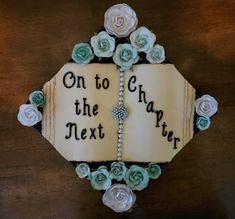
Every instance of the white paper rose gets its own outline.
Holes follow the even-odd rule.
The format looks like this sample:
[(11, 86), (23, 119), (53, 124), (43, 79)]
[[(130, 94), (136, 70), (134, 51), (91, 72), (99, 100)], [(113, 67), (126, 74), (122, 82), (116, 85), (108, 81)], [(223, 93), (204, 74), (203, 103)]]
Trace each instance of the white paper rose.
[(104, 26), (106, 30), (109, 34), (117, 36), (119, 38), (123, 37), (127, 37), (130, 33), (136, 29), (138, 22), (138, 20), (135, 12), (131, 7), (126, 4), (116, 4), (108, 9), (105, 13), (104, 18)]
[(144, 52), (146, 53), (151, 50), (156, 40), (156, 38), (155, 34), (150, 31), (150, 30), (143, 26), (141, 27), (140, 27), (135, 31), (130, 34), (130, 39), (132, 46), (136, 48), (138, 52)]
[(113, 184), (104, 194), (102, 200), (104, 204), (112, 209), (116, 212), (121, 212), (128, 211), (133, 205), (135, 203), (136, 197), (132, 190), (127, 186), (124, 184)]
[(218, 102), (212, 96), (208, 95), (203, 95), (195, 101), (195, 109), (197, 114), (201, 116), (207, 117), (211, 117), (212, 116), (217, 112), (218, 108)]
[(22, 125), (30, 127), (35, 125), (36, 124), (40, 121), (41, 121), (42, 117), (41, 111), (40, 113), (37, 108), (37, 107), (32, 104), (23, 104), (19, 107), (19, 111), (17, 117), (17, 118), (20, 122)]
[(90, 41), (95, 55), (98, 57), (111, 57), (113, 54), (115, 47), (115, 39), (108, 34), (107, 32), (103, 31), (102, 31), (97, 35), (92, 37)]
[(163, 46), (157, 44), (155, 45), (154, 45), (152, 49), (147, 53), (146, 59), (151, 63), (160, 63), (164, 61), (165, 59), (165, 51)]

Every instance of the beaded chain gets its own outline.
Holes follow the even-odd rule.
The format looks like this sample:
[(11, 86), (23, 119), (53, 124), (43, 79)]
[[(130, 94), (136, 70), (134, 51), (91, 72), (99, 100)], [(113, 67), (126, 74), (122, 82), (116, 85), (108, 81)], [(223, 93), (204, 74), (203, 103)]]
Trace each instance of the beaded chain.
[(124, 71), (122, 70), (120, 70), (119, 77), (119, 88), (118, 103), (113, 109), (112, 113), (114, 118), (118, 121), (118, 128), (117, 137), (118, 135), (117, 142), (117, 160), (120, 161), (122, 160), (122, 151), (123, 133), (123, 127), (124, 121), (127, 116), (127, 111), (124, 105)]

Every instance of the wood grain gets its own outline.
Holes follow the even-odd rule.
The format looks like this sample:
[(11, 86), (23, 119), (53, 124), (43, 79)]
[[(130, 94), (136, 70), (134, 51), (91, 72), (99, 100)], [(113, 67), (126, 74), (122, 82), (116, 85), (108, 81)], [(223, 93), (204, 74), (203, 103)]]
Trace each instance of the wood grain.
[(56, 88), (56, 76), (49, 81), (47, 82), (43, 85), (43, 92), (47, 98), (46, 99), (46, 104), (44, 108), (43, 109), (42, 128), (42, 130), (41, 131), (43, 136), (53, 145), (55, 144), (55, 136), (56, 122), (56, 118), (55, 114), (56, 110), (56, 105), (55, 100), (56, 102), (55, 96), (56, 96), (55, 92)]
[[(69, 161), (81, 161), (86, 162), (111, 161), (116, 159), (117, 153), (116, 149), (117, 137), (117, 124), (112, 115), (112, 109), (117, 104), (118, 92), (118, 79), (119, 71), (114, 64), (95, 63), (84, 66), (74, 63), (66, 63), (55, 75), (50, 81), (46, 82), (43, 87), (43, 91), (46, 97), (46, 104), (43, 110), (42, 129), (42, 134), (63, 157)], [(163, 163), (170, 162), (177, 153), (192, 139), (194, 132), (194, 112), (195, 90), (182, 76), (178, 71), (173, 64), (136, 64), (131, 71), (125, 71), (125, 87), (124, 91), (125, 101), (124, 105), (128, 108), (129, 115), (124, 123), (124, 135), (122, 145), (122, 160), (126, 162), (150, 162)], [(65, 76), (68, 72), (72, 73), (74, 78), (82, 77), (86, 88), (82, 87), (78, 88), (75, 81), (74, 86), (69, 88), (64, 85)], [(97, 89), (94, 83), (96, 75), (101, 79), (107, 78), (111, 86), (107, 89)], [(92, 115), (87, 116), (87, 108), (84, 112), (83, 101), (84, 96), (90, 109), (96, 104), (98, 108), (96, 117)], [(145, 96), (146, 102), (139, 103), (140, 83)], [(136, 77), (136, 82), (131, 82), (131, 87), (135, 87), (135, 91), (131, 92), (127, 87), (132, 77)], [(81, 112), (77, 115), (74, 105), (76, 99), (80, 104), (79, 109)], [(149, 102), (153, 103), (153, 113), (146, 111)], [(100, 138), (97, 127), (100, 123), (104, 137)], [(161, 110), (163, 113), (160, 120), (156, 122), (158, 115), (156, 112)], [(94, 128), (95, 137), (90, 138), (90, 127)], [(70, 76), (65, 78), (69, 86), (72, 82)], [(169, 131), (172, 131), (171, 141), (167, 140)], [(82, 130), (86, 131), (85, 138), (81, 137)], [(163, 136), (163, 123), (168, 128), (164, 128), (165, 136)], [(73, 123), (75, 127), (71, 128), (68, 124)], [(175, 139), (180, 139), (176, 143)]]
[(174, 159), (171, 163), (163, 166), (163, 173), (159, 180), (152, 181), (146, 190), (137, 193), (137, 203), (133, 212), (125, 214), (117, 215), (101, 204), (101, 193), (92, 190), (87, 180), (80, 180), (74, 173), (72, 166), (58, 154), (40, 134), (31, 128), (22, 127), (16, 120), (16, 115), (19, 105), (27, 101), (28, 94), (33, 90), (39, 88), (55, 74), (70, 57), (71, 50), (74, 44), (79, 41), (87, 41), (100, 27), (103, 22), (103, 14), (108, 7), (120, 1), (105, 0), (101, 1), (61, 0), (22, 1), (18, 0), (0, 0), (0, 7), (0, 146), (0, 218), (6, 219), (25, 218), (146, 218), (235, 218), (235, 140), (234, 136), (235, 124), (235, 78), (234, 74), (235, 64), (235, 2), (231, 0), (206, 0), (202, 1), (194, 0), (189, 1), (179, 0), (134, 1), (130, 0), (125, 1), (135, 9), (141, 24), (150, 28), (157, 34), (157, 41), (165, 47), (167, 57), (179, 70), (183, 75), (200, 93), (209, 94), (215, 97), (219, 103), (219, 111), (213, 121), (209, 130), (198, 134)]

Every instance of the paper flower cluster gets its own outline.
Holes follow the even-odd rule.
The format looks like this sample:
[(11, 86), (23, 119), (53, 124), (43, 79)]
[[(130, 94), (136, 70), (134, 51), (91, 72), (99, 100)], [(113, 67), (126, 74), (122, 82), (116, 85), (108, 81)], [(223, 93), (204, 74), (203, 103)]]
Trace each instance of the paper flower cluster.
[[(90, 39), (90, 43), (79, 43), (74, 46), (71, 57), (76, 63), (84, 65), (89, 63), (93, 60), (95, 56), (99, 58), (107, 58), (112, 57), (114, 63), (119, 66), (121, 70), (129, 70), (135, 64), (140, 60), (139, 53), (146, 53), (146, 60), (152, 63), (162, 63), (165, 59), (165, 52), (163, 47), (157, 44), (155, 44), (156, 40), (155, 34), (151, 32), (147, 27), (142, 26), (137, 29), (138, 21), (136, 14), (133, 9), (129, 6), (125, 4), (117, 4), (108, 9), (105, 14), (104, 19), (104, 27), (106, 31), (102, 31), (97, 34)], [(117, 39), (122, 38), (125, 43), (117, 43)]]
[[(104, 30), (92, 36), (89, 43), (78, 43), (74, 46), (71, 56), (72, 60), (78, 64), (85, 65), (91, 62), (97, 56), (99, 60), (109, 58), (120, 68), (119, 103), (112, 109), (113, 116), (119, 123), (117, 153), (117, 161), (111, 163), (110, 167), (102, 166), (92, 170), (87, 163), (80, 163), (75, 167), (76, 172), (79, 177), (88, 179), (93, 189), (105, 191), (102, 200), (104, 204), (112, 209), (116, 212), (122, 212), (130, 210), (136, 201), (136, 197), (133, 191), (140, 191), (147, 187), (150, 179), (157, 179), (161, 174), (161, 169), (159, 165), (155, 163), (150, 163), (144, 167), (137, 165), (126, 166), (124, 162), (119, 161), (119, 154), (121, 159), (121, 149), (123, 120), (127, 117), (127, 111), (123, 104), (123, 92), (124, 88), (122, 75), (124, 71), (132, 69), (133, 65), (137, 63), (144, 58), (150, 63), (158, 64), (164, 62), (165, 58), (165, 52), (164, 47), (156, 43), (156, 35), (144, 25), (137, 28), (138, 24), (138, 19), (134, 10), (129, 6), (125, 4), (118, 4), (109, 8), (104, 15)], [(17, 117), (21, 124), (27, 126), (33, 126), (42, 120), (41, 108), (45, 106), (46, 102), (46, 98), (44, 94), (41, 90), (35, 90), (29, 96), (29, 103), (23, 104), (19, 107), (19, 111)], [(196, 114), (195, 125), (199, 130), (204, 130), (208, 129), (211, 123), (211, 117), (218, 111), (218, 104), (216, 100), (209, 95), (204, 95), (195, 101), (195, 110)]]
[(212, 96), (208, 95), (203, 95), (203, 96), (195, 100), (195, 109), (196, 113), (199, 117), (196, 120), (196, 127), (200, 130), (205, 130), (209, 128), (211, 122), (210, 121), (210, 117), (212, 117), (218, 110), (218, 102)]
[(46, 102), (46, 98), (42, 91), (40, 90), (36, 90), (38, 91), (33, 91), (29, 96), (29, 104), (23, 104), (19, 107), (19, 111), (17, 117), (18, 120), (22, 125), (30, 127), (35, 125), (39, 122), (40, 122), (42, 118), (42, 114), (41, 113), (38, 109), (38, 107), (42, 107), (44, 106)]
[(161, 170), (160, 166), (154, 163), (149, 163), (145, 168), (137, 165), (133, 165), (128, 168), (124, 162), (113, 162), (110, 167), (110, 171), (106, 166), (101, 166), (95, 170), (91, 171), (87, 163), (82, 163), (78, 164), (75, 170), (80, 178), (85, 178), (89, 179), (93, 188), (97, 190), (107, 190), (111, 185), (113, 180), (120, 182), (121, 181), (125, 182), (131, 189), (139, 191), (147, 187), (149, 179), (154, 179), (158, 178), (161, 174)]
[(81, 163), (77, 165), (75, 169), (77, 174), (81, 178), (87, 178), (90, 182), (93, 189), (98, 190), (104, 190), (106, 191), (103, 196), (103, 203), (117, 212), (125, 211), (130, 209), (135, 202), (136, 198), (135, 194), (131, 191), (140, 191), (147, 187), (149, 179), (157, 179), (161, 174), (161, 169), (159, 165), (155, 163), (149, 163), (146, 167), (142, 167), (137, 165), (132, 165), (128, 168), (124, 162), (112, 162), (109, 171), (107, 166), (101, 166), (96, 169), (92, 171), (87, 163)]

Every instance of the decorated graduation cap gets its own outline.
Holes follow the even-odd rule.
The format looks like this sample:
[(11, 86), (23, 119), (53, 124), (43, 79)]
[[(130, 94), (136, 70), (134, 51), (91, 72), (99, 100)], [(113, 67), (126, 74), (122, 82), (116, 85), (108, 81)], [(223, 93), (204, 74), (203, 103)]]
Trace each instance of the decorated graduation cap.
[(197, 96), (195, 90), (166, 58), (163, 46), (159, 45), (156, 35), (145, 26), (138, 27), (138, 21), (135, 11), (129, 6), (125, 4), (118, 4), (111, 7), (105, 12), (104, 21), (104, 28), (93, 36), (90, 41), (77, 43), (72, 50), (71, 60), (65, 64), (53, 78), (44, 84), (42, 89), (34, 91), (30, 94), (28, 103), (20, 106), (18, 114), (18, 119), (22, 125), (36, 127), (62, 156), (73, 164), (76, 172), (80, 178), (86, 178), (90, 183), (93, 189), (103, 191), (103, 203), (118, 213), (130, 210), (137, 199), (134, 192), (142, 190), (148, 186), (149, 180), (159, 178), (161, 174), (161, 167), (162, 163), (170, 162), (173, 158), (193, 137), (196, 132), (209, 128), (212, 116), (217, 112), (218, 104), (216, 100), (209, 95)]

